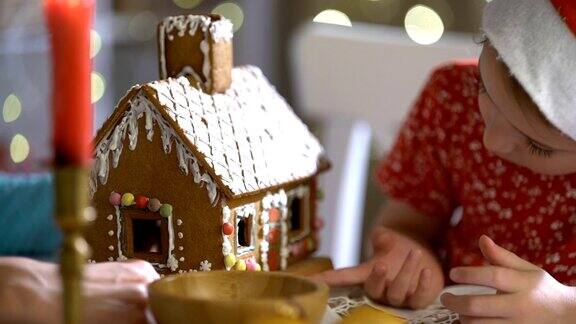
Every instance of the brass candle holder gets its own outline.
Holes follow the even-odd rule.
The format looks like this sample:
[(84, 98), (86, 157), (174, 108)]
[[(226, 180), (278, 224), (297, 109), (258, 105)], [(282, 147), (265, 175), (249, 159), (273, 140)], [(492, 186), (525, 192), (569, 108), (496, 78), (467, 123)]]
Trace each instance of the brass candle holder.
[(84, 263), (90, 252), (89, 247), (83, 236), (83, 230), (89, 222), (89, 218), (86, 213), (88, 205), (88, 184), (89, 170), (84, 167), (56, 167), (55, 174), (56, 212), (56, 219), (63, 233), (63, 238), (60, 257), (60, 271), (63, 291), (62, 300), (64, 323), (71, 324), (81, 323), (82, 299), (82, 283)]

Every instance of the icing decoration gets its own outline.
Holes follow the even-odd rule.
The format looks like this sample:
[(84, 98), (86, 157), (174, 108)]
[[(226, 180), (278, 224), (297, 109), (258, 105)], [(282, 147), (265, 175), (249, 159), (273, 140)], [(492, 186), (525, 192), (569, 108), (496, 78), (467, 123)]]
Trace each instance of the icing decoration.
[(121, 204), (121, 200), (122, 196), (118, 193), (116, 192), (112, 192), (109, 197), (109, 201), (111, 205), (115, 206), (119, 206)]
[(180, 257), (179, 260), (180, 262), (184, 262), (185, 260), (185, 258), (184, 257)]
[(111, 236), (115, 235), (114, 234), (114, 232), (115, 231), (112, 230), (108, 231), (108, 235)]
[[(95, 151), (95, 164), (91, 171), (89, 186), (89, 194), (92, 199), (99, 183), (106, 184), (110, 168), (109, 155), (112, 154), (112, 167), (116, 168), (123, 149), (123, 141), (127, 135), (129, 142), (129, 148), (132, 150), (136, 148), (138, 136), (138, 119), (145, 117), (146, 121), (145, 129), (147, 133), (147, 139), (152, 142), (154, 131), (153, 124), (160, 128), (164, 150), (166, 154), (171, 152), (172, 140), (175, 143), (180, 167), (183, 173), (188, 174), (190, 165), (193, 175), (194, 183), (206, 187), (210, 201), (215, 206), (217, 202), (218, 194), (217, 187), (210, 175), (201, 171), (197, 160), (178, 137), (167, 121), (160, 114), (142, 91), (129, 101), (129, 106), (120, 122), (97, 144)], [(156, 83), (157, 91), (163, 88), (161, 83)], [(190, 86), (186, 78), (180, 79), (180, 81)], [(161, 95), (163, 105), (167, 104)], [(168, 88), (163, 91), (170, 91)]]
[(205, 260), (200, 262), (200, 271), (211, 271), (212, 264), (207, 260)]
[(222, 231), (224, 234), (225, 235), (232, 235), (234, 233), (234, 229), (233, 225), (232, 225), (228, 222), (227, 222), (222, 225)]
[(107, 217), (107, 218), (109, 221), (113, 220), (114, 216), (111, 214), (110, 213)]
[(173, 209), (172, 205), (168, 204), (162, 204), (159, 211), (160, 215), (167, 218), (172, 216), (173, 210)]
[(162, 204), (161, 203), (158, 199), (154, 198), (153, 198), (148, 201), (148, 209), (153, 212), (158, 212)]
[(121, 246), (121, 236), (122, 228), (121, 215), (120, 208), (119, 206), (115, 206), (116, 215), (117, 229), (116, 231), (117, 235), (117, 250), (118, 252), (117, 261), (124, 261), (128, 259), (123, 255), (123, 254)]
[(179, 246), (178, 249), (179, 251), (183, 251), (184, 249), (184, 247), (183, 246)]
[(176, 226), (181, 226), (183, 222), (182, 221), (181, 219), (177, 219), (176, 224), (178, 225)]
[(182, 239), (183, 237), (183, 233), (182, 232), (178, 232), (178, 234), (177, 234), (179, 239)]
[(114, 247), (115, 246), (111, 245), (109, 247), (108, 245), (108, 249), (111, 251), (114, 251)]
[(135, 198), (135, 204), (137, 208), (142, 209), (146, 209), (149, 201), (149, 198), (146, 197), (141, 195), (137, 195)]
[(224, 261), (226, 269), (226, 270), (230, 270), (236, 263), (237, 260), (236, 259), (235, 255), (231, 254), (229, 254), (225, 256)]
[(236, 262), (236, 264), (234, 266), (234, 270), (241, 271), (245, 271), (247, 268), (246, 262), (242, 259), (238, 259)]
[(129, 193), (125, 193), (124, 195), (123, 193), (121, 200), (122, 206), (130, 206), (134, 204), (134, 199), (135, 199), (133, 194)]

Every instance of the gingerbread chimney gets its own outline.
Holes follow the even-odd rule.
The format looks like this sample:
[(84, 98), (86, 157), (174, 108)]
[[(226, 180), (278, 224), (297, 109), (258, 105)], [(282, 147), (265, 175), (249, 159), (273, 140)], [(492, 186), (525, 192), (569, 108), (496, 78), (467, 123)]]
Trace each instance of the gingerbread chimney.
[(160, 73), (161, 80), (171, 77), (187, 76), (191, 84), (202, 89), (208, 93), (224, 93), (231, 85), (231, 73), (233, 65), (232, 38), (232, 23), (227, 19), (218, 15), (185, 15), (165, 18), (158, 26), (158, 42)]

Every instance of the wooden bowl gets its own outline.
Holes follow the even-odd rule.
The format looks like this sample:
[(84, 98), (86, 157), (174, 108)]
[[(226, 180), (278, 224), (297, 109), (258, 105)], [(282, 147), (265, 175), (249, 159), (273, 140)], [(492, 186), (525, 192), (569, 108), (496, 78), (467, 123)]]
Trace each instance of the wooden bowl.
[(208, 272), (195, 272), (165, 277), (152, 283), (148, 287), (149, 297), (152, 310), (159, 324), (186, 323), (252, 323), (272, 318), (282, 318), (302, 321), (308, 323), (320, 323), (326, 308), (329, 290), (326, 285), (313, 282), (305, 278), (278, 272), (213, 271)]

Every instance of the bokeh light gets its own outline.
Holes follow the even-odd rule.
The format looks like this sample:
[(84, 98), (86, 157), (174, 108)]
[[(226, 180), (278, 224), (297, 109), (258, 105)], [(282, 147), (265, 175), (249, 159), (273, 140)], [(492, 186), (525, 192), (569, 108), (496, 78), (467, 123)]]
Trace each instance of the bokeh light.
[(14, 94), (10, 94), (4, 101), (3, 106), (3, 118), (4, 122), (9, 123), (16, 121), (19, 117), (22, 109), (21, 102), (18, 96)]
[(91, 74), (91, 102), (94, 103), (98, 102), (102, 97), (104, 94), (106, 88), (106, 84), (105, 79), (102, 74), (94, 71)]
[(159, 20), (157, 16), (153, 12), (149, 11), (142, 11), (132, 17), (128, 25), (128, 33), (130, 37), (136, 40), (141, 41), (148, 41), (154, 38), (156, 34), (156, 27)]
[(352, 25), (351, 21), (348, 16), (344, 13), (340, 11), (332, 9), (328, 9), (321, 12), (314, 17), (313, 21), (317, 23), (321, 23), (338, 25), (351, 27)]
[(14, 163), (20, 163), (24, 161), (28, 156), (30, 152), (30, 148), (29, 143), (25, 136), (21, 134), (16, 134), (12, 139), (10, 145), (10, 154), (11, 158)]
[(195, 7), (199, 5), (204, 0), (173, 0), (174, 4), (179, 7), (183, 9), (190, 9)]
[(213, 14), (217, 14), (222, 16), (228, 19), (232, 22), (233, 26), (233, 31), (235, 32), (240, 29), (243, 24), (244, 20), (244, 13), (241, 7), (237, 4), (233, 2), (225, 2), (216, 6), (212, 11)]
[(91, 30), (90, 35), (90, 57), (93, 58), (100, 52), (102, 45), (102, 40), (100, 34), (95, 30)]
[(444, 25), (440, 16), (432, 9), (423, 5), (415, 5), (406, 14), (404, 22), (406, 31), (411, 39), (415, 42), (422, 45), (430, 45), (436, 43), (442, 36), (444, 32)]

